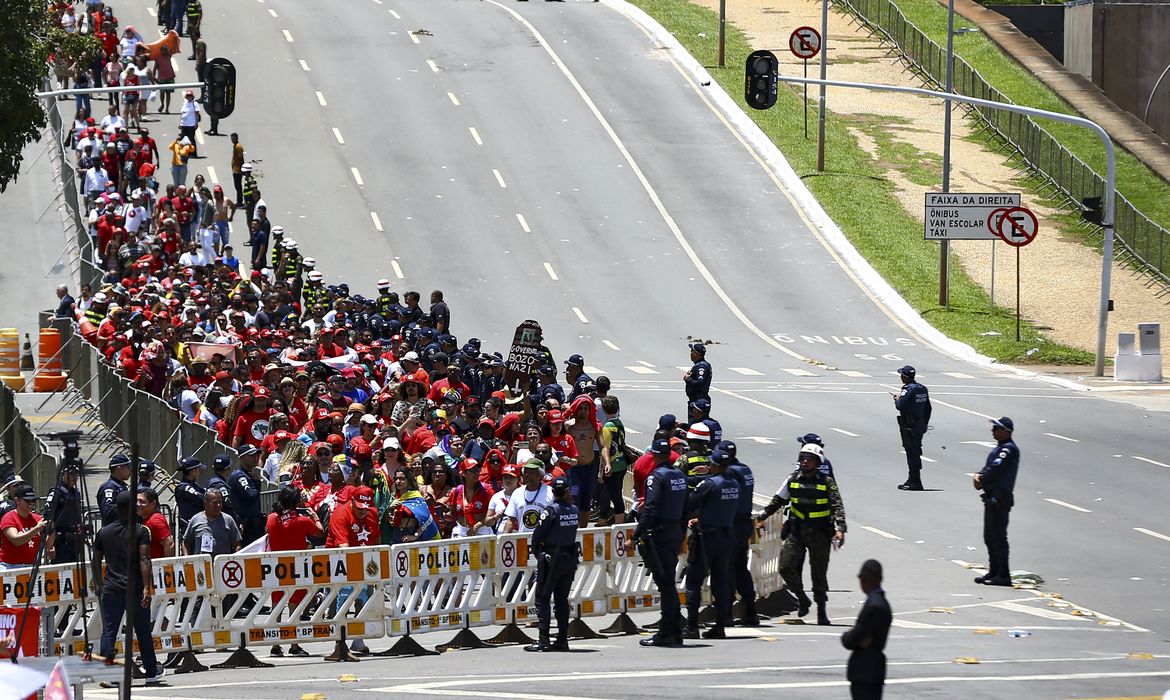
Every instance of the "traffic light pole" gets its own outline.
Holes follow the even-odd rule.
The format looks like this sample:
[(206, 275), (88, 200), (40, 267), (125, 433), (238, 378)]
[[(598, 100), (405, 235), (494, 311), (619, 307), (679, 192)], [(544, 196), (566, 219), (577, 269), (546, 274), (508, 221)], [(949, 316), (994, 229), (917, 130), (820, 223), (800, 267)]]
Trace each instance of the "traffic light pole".
[(1095, 376), (1104, 377), (1104, 368), (1113, 254), (1114, 246), (1114, 229), (1116, 158), (1113, 142), (1106, 131), (1094, 121), (1081, 117), (1034, 108), (998, 102), (951, 93), (912, 87), (805, 78), (781, 75), (777, 79), (787, 83), (820, 85), (823, 89), (827, 86), (900, 93), (939, 98), (956, 102), (1054, 120), (1087, 128), (1097, 135), (1106, 150), (1107, 166), (1102, 223), (1104, 235), (1103, 240), (1103, 257), (1098, 315), (1098, 324), (1095, 366)]

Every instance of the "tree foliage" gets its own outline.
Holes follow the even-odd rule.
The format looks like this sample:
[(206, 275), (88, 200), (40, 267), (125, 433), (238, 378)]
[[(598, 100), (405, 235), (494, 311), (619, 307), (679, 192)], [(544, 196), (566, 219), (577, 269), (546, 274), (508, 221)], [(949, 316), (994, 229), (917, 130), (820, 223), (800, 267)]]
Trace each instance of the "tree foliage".
[(47, 60), (51, 51), (48, 35), (48, 13), (43, 0), (1, 0), (0, 5), (0, 193), (19, 174), (24, 146), (34, 140), (38, 140), (46, 118), (40, 101), (35, 95), (47, 73)]

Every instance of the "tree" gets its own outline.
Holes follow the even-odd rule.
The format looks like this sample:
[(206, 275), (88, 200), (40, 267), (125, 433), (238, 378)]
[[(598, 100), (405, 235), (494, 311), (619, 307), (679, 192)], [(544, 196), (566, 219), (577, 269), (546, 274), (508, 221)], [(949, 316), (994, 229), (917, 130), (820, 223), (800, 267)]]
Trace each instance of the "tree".
[(18, 176), (23, 158), (22, 151), (27, 144), (39, 138), (45, 123), (45, 115), (40, 101), (35, 95), (46, 75), (46, 66), (50, 51), (48, 40), (48, 14), (44, 0), (4, 0), (0, 5), (0, 193)]

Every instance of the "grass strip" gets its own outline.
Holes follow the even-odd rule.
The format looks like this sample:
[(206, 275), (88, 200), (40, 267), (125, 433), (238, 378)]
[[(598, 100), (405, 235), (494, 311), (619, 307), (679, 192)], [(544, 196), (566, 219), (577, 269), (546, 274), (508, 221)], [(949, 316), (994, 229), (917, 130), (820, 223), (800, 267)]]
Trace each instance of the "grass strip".
[(763, 112), (747, 108), (743, 100), (743, 65), (751, 48), (741, 31), (729, 22), (727, 31), (726, 68), (717, 69), (718, 21), (716, 13), (685, 0), (630, 0), (668, 29), (776, 144), (825, 209), (857, 249), (911, 305), (942, 333), (973, 346), (977, 351), (1002, 362), (1052, 364), (1091, 364), (1093, 354), (1046, 340), (1031, 322), (1023, 322), (1020, 342), (1015, 340), (1015, 312), (991, 305), (988, 295), (964, 273), (958, 263), (952, 265), (950, 308), (938, 305), (938, 243), (923, 240), (923, 222), (911, 216), (894, 196), (894, 188), (881, 169), (847, 129), (848, 122), (829, 112), (826, 125), (826, 172), (815, 172), (817, 146), (813, 128), (809, 140), (804, 139), (802, 100), (796, 91), (782, 86), (776, 107)]

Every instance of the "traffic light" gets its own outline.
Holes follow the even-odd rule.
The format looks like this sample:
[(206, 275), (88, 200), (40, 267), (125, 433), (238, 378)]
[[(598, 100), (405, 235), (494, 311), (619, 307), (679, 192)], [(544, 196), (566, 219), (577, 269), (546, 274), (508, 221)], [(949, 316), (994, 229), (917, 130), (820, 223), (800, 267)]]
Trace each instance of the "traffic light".
[(771, 51), (763, 50), (751, 52), (746, 61), (745, 84), (745, 101), (749, 106), (758, 110), (764, 110), (774, 106), (777, 100), (779, 65), (778, 59)]
[(1087, 222), (1097, 225), (1103, 225), (1103, 202), (1102, 197), (1098, 196), (1082, 198), (1082, 203), (1085, 209), (1082, 213), (1082, 218)]
[(208, 62), (205, 71), (203, 101), (204, 107), (208, 114), (216, 119), (223, 119), (229, 116), (234, 110), (236, 81), (236, 71), (231, 61), (225, 58), (215, 58)]

